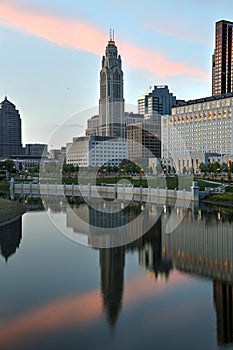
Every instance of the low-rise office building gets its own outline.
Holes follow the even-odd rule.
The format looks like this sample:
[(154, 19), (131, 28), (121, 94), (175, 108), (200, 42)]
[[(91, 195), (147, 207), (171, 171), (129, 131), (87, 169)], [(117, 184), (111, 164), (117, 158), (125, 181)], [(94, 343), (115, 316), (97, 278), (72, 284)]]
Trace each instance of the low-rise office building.
[(66, 147), (66, 160), (67, 164), (77, 165), (80, 167), (97, 166), (108, 165), (112, 166), (120, 164), (121, 160), (128, 158), (128, 147), (127, 142), (121, 140), (121, 139), (104, 136), (95, 136), (86, 136), (74, 138), (72, 143), (68, 143)]

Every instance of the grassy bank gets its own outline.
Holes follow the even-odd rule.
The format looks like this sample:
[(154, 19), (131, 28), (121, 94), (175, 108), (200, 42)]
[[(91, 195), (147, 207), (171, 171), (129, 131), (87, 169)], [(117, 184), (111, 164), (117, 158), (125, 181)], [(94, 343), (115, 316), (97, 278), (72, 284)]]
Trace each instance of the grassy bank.
[(145, 176), (140, 177), (122, 176), (98, 176), (95, 178), (88, 176), (81, 176), (78, 178), (64, 178), (63, 176), (62, 182), (66, 184), (81, 184), (86, 185), (89, 183), (96, 185), (107, 184), (105, 185), (118, 183), (129, 182), (135, 187), (139, 187), (141, 186), (145, 188), (149, 185), (153, 188), (158, 188), (156, 187), (162, 188), (175, 189), (173, 188), (190, 190), (190, 186), (192, 185), (192, 179), (189, 177), (148, 177), (148, 182)]
[(224, 193), (220, 194), (214, 194), (205, 198), (203, 201), (204, 203), (220, 207), (220, 206), (226, 208), (233, 208), (233, 193)]
[(15, 202), (0, 198), (0, 224), (10, 221), (21, 215), (25, 213), (26, 209), (25, 206), (19, 203)]

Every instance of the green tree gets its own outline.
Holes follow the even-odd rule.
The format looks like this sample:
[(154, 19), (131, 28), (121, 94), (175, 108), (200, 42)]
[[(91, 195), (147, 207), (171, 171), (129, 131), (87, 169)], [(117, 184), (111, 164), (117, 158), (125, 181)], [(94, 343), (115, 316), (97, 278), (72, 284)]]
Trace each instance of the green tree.
[(139, 173), (141, 169), (139, 165), (127, 159), (123, 159), (119, 165), (118, 169), (122, 172), (126, 174)]
[(233, 172), (233, 162), (231, 162), (230, 167), (230, 169), (229, 169), (232, 174)]
[(68, 174), (68, 176), (69, 176), (76, 171), (79, 171), (79, 166), (78, 169), (76, 165), (75, 167), (73, 164), (63, 164), (62, 171), (63, 174)]
[(206, 166), (202, 161), (199, 166), (199, 169), (202, 174), (206, 172)]
[(212, 163), (212, 170), (214, 174), (216, 174), (220, 172), (221, 168), (221, 166), (219, 162), (214, 162), (216, 163)]
[(212, 167), (212, 163), (208, 162), (206, 166), (206, 167), (208, 173), (212, 173), (212, 169), (213, 171)]
[(163, 172), (163, 167), (161, 163), (158, 163), (156, 166), (156, 173), (159, 175), (163, 173), (164, 171)]
[(14, 172), (15, 172), (15, 165), (13, 161), (11, 160), (6, 160), (0, 163), (0, 169), (5, 170), (6, 170), (11, 173)]
[(221, 166), (221, 171), (225, 173), (229, 172), (228, 171), (228, 167), (227, 163), (223, 162)]

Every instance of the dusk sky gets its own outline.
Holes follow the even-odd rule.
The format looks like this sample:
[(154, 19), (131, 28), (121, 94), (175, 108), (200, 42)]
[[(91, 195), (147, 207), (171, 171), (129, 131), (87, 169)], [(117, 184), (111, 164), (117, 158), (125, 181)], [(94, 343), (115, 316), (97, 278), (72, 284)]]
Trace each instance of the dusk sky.
[[(211, 62), (214, 45), (215, 22), (221, 19), (233, 20), (233, 1), (225, 0), (217, 2), (209, 0), (191, 2), (187, 0), (166, 0), (162, 1), (152, 0), (142, 1), (132, 0), (122, 1), (102, 0), (96, 1), (58, 0), (0, 0), (0, 23), (1, 27), (0, 40), (1, 47), (0, 66), (0, 95), (3, 100), (5, 95), (18, 107), (22, 119), (23, 143), (48, 143), (51, 148), (51, 136), (55, 129), (66, 120), (78, 113), (98, 105), (99, 91), (99, 74), (101, 62), (109, 36), (109, 27), (114, 28), (116, 44), (121, 55), (124, 74), (124, 95), (126, 104), (136, 105), (138, 96), (145, 92), (150, 85), (166, 84), (178, 99), (192, 99), (211, 95)], [(71, 142), (71, 136), (79, 136), (85, 129), (87, 116), (81, 114), (76, 121), (66, 125), (70, 135), (63, 139)], [(61, 140), (52, 147), (58, 147)]]

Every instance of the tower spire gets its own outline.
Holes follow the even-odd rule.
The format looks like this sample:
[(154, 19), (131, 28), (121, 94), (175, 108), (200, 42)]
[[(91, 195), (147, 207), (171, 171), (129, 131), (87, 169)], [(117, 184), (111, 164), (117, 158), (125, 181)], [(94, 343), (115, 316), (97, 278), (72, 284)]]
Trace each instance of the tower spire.
[(114, 28), (113, 30), (110, 26), (109, 36), (109, 40), (108, 43), (111, 44), (115, 44), (114, 39)]

